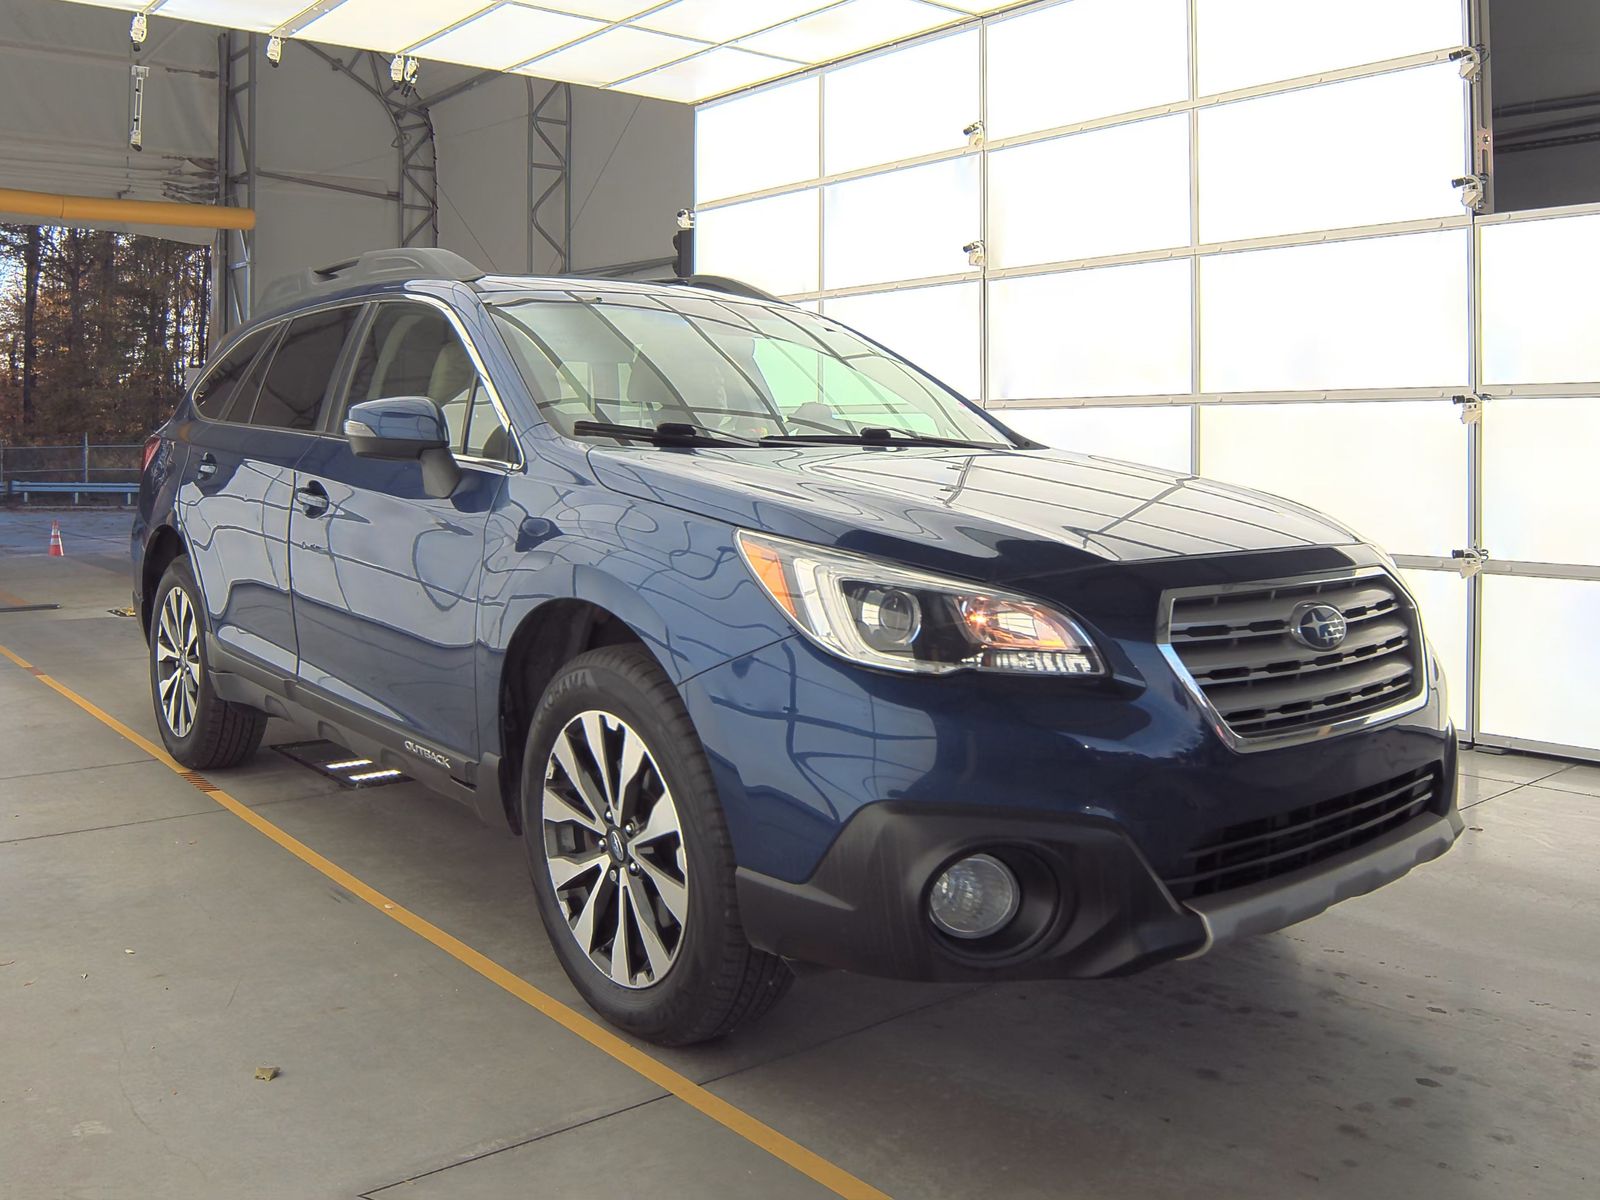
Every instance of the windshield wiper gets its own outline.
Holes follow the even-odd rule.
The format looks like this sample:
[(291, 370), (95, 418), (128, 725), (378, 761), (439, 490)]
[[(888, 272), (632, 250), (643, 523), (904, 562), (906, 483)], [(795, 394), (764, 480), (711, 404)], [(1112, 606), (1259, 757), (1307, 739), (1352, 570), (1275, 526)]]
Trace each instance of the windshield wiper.
[(753, 439), (731, 434), (688, 422), (662, 422), (654, 426), (624, 424), (585, 419), (575, 422), (572, 431), (575, 435), (607, 436), (627, 441), (643, 441), (662, 446), (731, 446), (752, 447), (786, 445), (828, 444), (881, 446), (895, 443), (986, 450), (1014, 448), (1011, 443), (992, 443), (922, 434), (898, 428), (866, 427), (854, 433), (777, 435)]
[(913, 431), (896, 428), (866, 427), (854, 433), (832, 434), (806, 434), (771, 436), (762, 439), (762, 444), (831, 444), (882, 445), (898, 442), (909, 444), (988, 450), (1015, 448), (1010, 442), (986, 442), (921, 434)]
[(656, 445), (673, 446), (705, 446), (728, 445), (752, 447), (759, 446), (760, 442), (685, 422), (663, 422), (654, 426), (632, 425), (590, 420), (579, 420), (572, 426), (575, 435), (592, 435), (613, 437), (623, 440), (646, 441)]

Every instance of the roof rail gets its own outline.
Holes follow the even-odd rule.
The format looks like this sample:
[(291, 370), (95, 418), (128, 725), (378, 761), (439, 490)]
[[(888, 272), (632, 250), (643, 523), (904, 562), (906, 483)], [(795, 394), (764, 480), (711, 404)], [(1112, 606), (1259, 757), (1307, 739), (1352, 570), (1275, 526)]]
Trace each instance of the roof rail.
[(676, 285), (700, 288), (742, 297), (780, 304), (789, 305), (790, 302), (748, 283), (729, 277), (714, 275), (696, 274), (648, 281), (652, 283)]
[(383, 280), (440, 279), (469, 282), (482, 277), (484, 272), (465, 258), (448, 250), (428, 247), (405, 247), (367, 251), (355, 258), (316, 268), (308, 268), (277, 279), (264, 289), (256, 305), (257, 315), (270, 313), (321, 293), (331, 292), (357, 284)]

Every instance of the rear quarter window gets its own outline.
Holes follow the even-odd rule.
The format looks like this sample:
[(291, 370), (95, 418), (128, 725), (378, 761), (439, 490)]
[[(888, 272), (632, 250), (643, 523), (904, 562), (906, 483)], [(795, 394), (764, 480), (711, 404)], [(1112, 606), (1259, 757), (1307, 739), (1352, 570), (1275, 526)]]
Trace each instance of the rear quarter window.
[(210, 420), (218, 421), (237, 418), (239, 407), (247, 414), (251, 406), (232, 404), (242, 391), (248, 391), (249, 369), (257, 354), (276, 330), (274, 325), (248, 334), (227, 351), (202, 378), (192, 393), (193, 402), (200, 415)]

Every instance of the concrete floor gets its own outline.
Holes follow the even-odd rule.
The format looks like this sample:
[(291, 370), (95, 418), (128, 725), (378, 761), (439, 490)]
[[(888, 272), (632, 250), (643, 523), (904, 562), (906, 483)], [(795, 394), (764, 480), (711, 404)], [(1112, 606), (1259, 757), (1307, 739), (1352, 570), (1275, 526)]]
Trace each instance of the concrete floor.
[[(710, 1090), (893, 1197), (1589, 1197), (1600, 1193), (1600, 964), (1600, 769), (1532, 758), (1467, 754), (1463, 772), (1469, 831), (1445, 860), (1292, 930), (1125, 981), (971, 987), (904, 985), (834, 974), (805, 977), (770, 1019), (715, 1046), (657, 1056)], [(587, 1044), (317, 873), (5, 658), (0, 661), (0, 1195), (17, 1200), (60, 1197), (351, 1198), (819, 1196), (824, 1189)], [(213, 774), (218, 784), (323, 855), (558, 998), (580, 1006), (537, 925), (518, 844), (411, 784), (350, 793), (265, 749), (249, 767)], [(0, 612), (0, 644), (154, 739), (143, 644), (133, 621), (107, 611), (128, 604), (124, 514), (61, 513), (68, 558), (44, 556), (51, 513), (0, 513), (0, 604), (57, 603), (55, 612)], [(274, 721), (269, 742), (304, 736)], [(254, 1068), (271, 1064), (282, 1076), (257, 1083)]]

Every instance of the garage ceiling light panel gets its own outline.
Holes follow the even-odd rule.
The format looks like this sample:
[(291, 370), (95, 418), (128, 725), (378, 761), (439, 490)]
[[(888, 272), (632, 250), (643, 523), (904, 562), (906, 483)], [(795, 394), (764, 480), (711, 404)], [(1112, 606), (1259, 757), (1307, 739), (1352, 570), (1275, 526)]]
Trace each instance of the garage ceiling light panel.
[(161, 16), (256, 32), (269, 32), (291, 19), (307, 7), (306, 0), (165, 0), (154, 13)]
[(397, 52), (427, 39), (484, 9), (485, 0), (343, 0), (293, 31), (296, 37), (388, 53)]
[(513, 4), (503, 4), (482, 15), (463, 22), (447, 32), (415, 46), (410, 52), (420, 57), (497, 70), (507, 70), (541, 54), (604, 28), (603, 22)]
[(549, 3), (540, 0), (540, 6), (588, 17), (614, 22), (635, 16), (659, 5), (662, 0), (553, 0)]
[(77, 0), (71, 0), (75, 3), (130, 12), (145, 11), (155, 15), (256, 32), (270, 32), (305, 9), (311, 0), (164, 0)]
[(58, 0), (291, 38), (571, 82), (674, 101), (696, 103), (1021, 3), (984, 0)]
[(525, 74), (595, 86), (604, 86), (712, 48), (708, 43), (623, 26), (617, 27), (535, 60), (517, 69)]
[(621, 90), (667, 100), (689, 102), (763, 82), (798, 70), (804, 64), (727, 47), (719, 47), (665, 68), (639, 76), (627, 82)]
[(815, 12), (838, 0), (679, 0), (638, 18), (637, 23), (641, 27), (719, 42), (727, 42)]
[(842, 4), (740, 40), (739, 47), (812, 63), (824, 62), (860, 50), (910, 36), (949, 23), (955, 15), (950, 9), (917, 0), (849, 0)]

